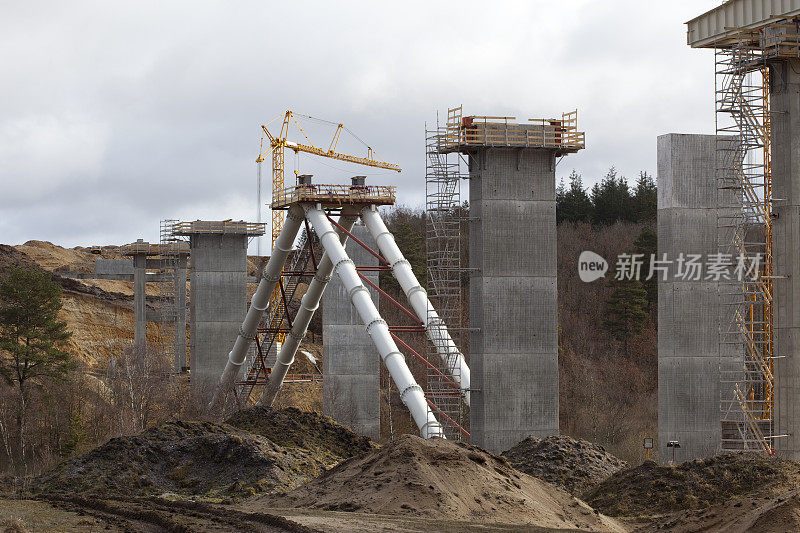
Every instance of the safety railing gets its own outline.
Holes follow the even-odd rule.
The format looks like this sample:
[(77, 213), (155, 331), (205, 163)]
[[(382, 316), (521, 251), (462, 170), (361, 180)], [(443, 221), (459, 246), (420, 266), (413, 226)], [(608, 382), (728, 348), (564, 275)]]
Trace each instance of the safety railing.
[(173, 225), (173, 234), (178, 235), (203, 234), (232, 234), (263, 235), (265, 232), (265, 224), (240, 221), (199, 221), (178, 222)]
[(511, 122), (516, 117), (484, 116), (462, 116), (460, 121), (452, 120), (459, 115), (449, 116), (446, 131), (441, 140), (440, 149), (444, 151), (461, 149), (473, 146), (497, 146), (539, 148), (550, 148), (564, 153), (577, 152), (585, 147), (585, 132), (577, 131), (577, 110), (562, 114), (561, 119), (528, 119), (528, 123), (523, 124)]
[(396, 200), (396, 186), (373, 186), (300, 184), (295, 186), (284, 188), (275, 195), (271, 207), (275, 209), (284, 208), (294, 203), (303, 202), (321, 203), (327, 206), (334, 205), (369, 204), (384, 205), (393, 205)]

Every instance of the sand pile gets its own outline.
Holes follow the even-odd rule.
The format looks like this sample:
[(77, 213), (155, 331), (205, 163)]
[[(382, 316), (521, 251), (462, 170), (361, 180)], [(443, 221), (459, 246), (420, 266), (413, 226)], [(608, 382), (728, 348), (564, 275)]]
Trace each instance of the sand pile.
[(586, 501), (606, 514), (617, 516), (647, 516), (689, 509), (700, 509), (724, 502), (732, 497), (748, 493), (765, 487), (778, 485), (796, 477), (800, 472), (800, 464), (759, 453), (727, 453), (704, 460), (691, 461), (674, 466), (660, 466), (650, 460), (638, 467), (618, 472), (585, 494)]
[(266, 407), (254, 407), (238, 411), (224, 422), (237, 428), (266, 437), (273, 442), (286, 448), (307, 450), (323, 463), (330, 466), (348, 458), (373, 450), (375, 446), (369, 438), (357, 434), (348, 428), (337, 423), (331, 419), (315, 412), (307, 412), (291, 407), (283, 409), (274, 409)]
[(323, 472), (325, 467), (309, 453), (299, 449), (285, 449), (264, 438), (224, 425), (200, 422), (170, 422), (151, 428), (137, 436), (116, 438), (82, 456), (67, 461), (34, 481), (33, 490), (38, 493), (55, 493), (142, 496), (172, 493), (212, 500), (242, 497), (275, 490), (290, 490)]
[(287, 494), (266, 495), (247, 502), (248, 507), (299, 507), (329, 510), (463, 520), (483, 520), (514, 524), (531, 524), (542, 527), (588, 529), (599, 531), (614, 530), (617, 526), (612, 520), (598, 514), (584, 503), (563, 491), (544, 482), (516, 471), (503, 459), (474, 446), (437, 439), (426, 440), (410, 435), (403, 435), (398, 440), (364, 455), (349, 459), (303, 486)]
[(541, 439), (530, 436), (502, 454), (514, 468), (528, 474), (556, 485), (578, 496), (616, 472), (627, 467), (627, 463), (605, 451), (603, 447), (586, 441), (561, 435)]

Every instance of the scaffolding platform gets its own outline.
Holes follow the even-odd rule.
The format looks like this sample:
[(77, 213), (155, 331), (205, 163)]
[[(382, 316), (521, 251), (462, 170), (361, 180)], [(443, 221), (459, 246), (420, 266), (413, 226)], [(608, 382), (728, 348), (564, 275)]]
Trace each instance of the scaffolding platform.
[(160, 244), (146, 242), (141, 239), (137, 241), (120, 247), (120, 253), (124, 256), (131, 256), (143, 254), (149, 256), (154, 256), (161, 255), (161, 248)]
[(577, 110), (563, 114), (559, 119), (528, 119), (527, 123), (513, 122), (517, 117), (493, 116), (462, 116), (461, 106), (449, 110), (444, 134), (441, 138), (438, 148), (440, 153), (460, 152), (468, 152), (472, 149), (494, 147), (552, 149), (559, 156), (577, 152), (585, 147), (585, 133), (577, 130)]
[(260, 236), (265, 234), (265, 224), (240, 221), (233, 221), (229, 220), (221, 221), (205, 221), (197, 220), (189, 222), (175, 222), (172, 226), (172, 234), (176, 236), (187, 236), (195, 234), (243, 234), (251, 236)]
[(295, 186), (284, 188), (276, 194), (271, 205), (272, 210), (287, 209), (295, 203), (308, 203), (321, 204), (324, 209), (338, 208), (347, 205), (393, 205), (396, 200), (396, 187), (390, 186), (342, 185), (312, 184), (300, 184)]

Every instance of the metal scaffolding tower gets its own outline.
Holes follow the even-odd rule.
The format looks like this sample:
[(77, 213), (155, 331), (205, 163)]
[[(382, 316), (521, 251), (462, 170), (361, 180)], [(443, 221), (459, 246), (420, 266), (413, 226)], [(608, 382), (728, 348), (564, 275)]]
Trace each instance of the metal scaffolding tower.
[(770, 153), (770, 124), (768, 74), (763, 51), (743, 41), (728, 47), (715, 49), (716, 79), (716, 131), (718, 136), (716, 178), (719, 190), (718, 231), (720, 258), (728, 261), (732, 272), (742, 260), (747, 265), (759, 264), (757, 276), (733, 277), (720, 284), (721, 305), (720, 354), (730, 354), (734, 349), (739, 362), (736, 369), (720, 367), (722, 423), (722, 449), (772, 451), (774, 397), (773, 340), (772, 195)]
[[(437, 123), (437, 128), (426, 131), (426, 255), (428, 296), (438, 313), (438, 317), (447, 327), (456, 346), (436, 341), (428, 344), (428, 361), (435, 362), (435, 366), (427, 368), (426, 396), (441, 419), (447, 438), (452, 439), (468, 438), (466, 408), (462, 391), (453, 382), (460, 382), (460, 375), (446, 376), (446, 367), (457, 368), (456, 362), (463, 352), (466, 320), (461, 293), (461, 284), (467, 269), (462, 267), (462, 223), (464, 219), (464, 211), (461, 203), (460, 184), (463, 177), (459, 153), (446, 153), (441, 151), (448, 128)], [(460, 122), (460, 116), (456, 116), (458, 109), (449, 111), (448, 124), (452, 121)], [(443, 353), (447, 354), (445, 361), (436, 356)]]
[[(303, 278), (309, 278), (314, 275), (314, 270), (308, 271), (309, 263), (316, 264), (313, 247), (319, 242), (314, 232), (308, 228), (301, 233), (297, 249), (293, 251), (282, 271), (276, 292), (279, 296), (275, 306), (271, 301), (264, 318), (259, 325), (254, 343), (248, 352), (245, 362), (246, 371), (241, 380), (236, 382), (236, 396), (239, 403), (244, 406), (257, 399), (252, 394), (255, 387), (265, 385), (285, 336), (292, 326), (292, 320), (288, 312), (290, 303), (294, 298), (298, 287)], [(307, 382), (310, 378), (299, 378), (285, 380), (289, 382), (295, 379)]]

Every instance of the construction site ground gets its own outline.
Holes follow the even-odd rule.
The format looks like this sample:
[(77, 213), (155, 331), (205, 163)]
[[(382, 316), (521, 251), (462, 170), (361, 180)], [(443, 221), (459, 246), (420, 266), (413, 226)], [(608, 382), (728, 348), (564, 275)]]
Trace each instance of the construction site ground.
[[(34, 531), (408, 531), (619, 531), (642, 532), (757, 531), (800, 531), (800, 465), (758, 454), (734, 454), (672, 466), (633, 463), (630, 468), (597, 445), (565, 436), (544, 439), (526, 438), (500, 457), (470, 445), (407, 436), (378, 445), (321, 416), (321, 383), (302, 383), (284, 388), (274, 410), (250, 409), (231, 414), (223, 423), (174, 419), (138, 434), (117, 438), (68, 460), (36, 479), (0, 478), (0, 533)], [(101, 284), (64, 277), (58, 272), (91, 272), (94, 256), (86, 249), (67, 250), (40, 240), (15, 247), (0, 245), (0, 273), (11, 266), (38, 267), (50, 271), (64, 290), (62, 317), (76, 333), (68, 349), (92, 372), (102, 372), (108, 360), (132, 340), (132, 285), (124, 281)], [(309, 359), (298, 356), (297, 368), (309, 372), (316, 371)], [(308, 345), (318, 365), (322, 354), (319, 345)], [(159, 341), (159, 330), (148, 327), (148, 340)], [(103, 250), (103, 257), (115, 257), (113, 247)]]
[[(238, 425), (172, 421), (135, 436), (118, 438), (73, 459), (34, 479), (5, 478), (0, 481), (0, 531), (329, 531), (610, 531), (614, 532), (697, 531), (791, 531), (800, 529), (800, 464), (758, 454), (729, 454), (674, 466), (658, 466), (650, 462), (620, 471), (591, 485), (581, 500), (556, 485), (514, 469), (507, 459), (467, 444), (406, 435), (379, 447), (324, 417), (290, 408), (281, 410), (249, 409), (235, 414), (227, 420)], [(530, 440), (516, 447), (516, 459), (527, 449), (526, 464), (549, 474), (565, 463), (586, 470), (597, 466), (596, 450), (587, 453), (587, 443), (561, 437), (555, 454), (545, 453)], [(605, 464), (619, 465), (618, 458), (602, 456)], [(270, 486), (264, 479), (283, 480)]]

